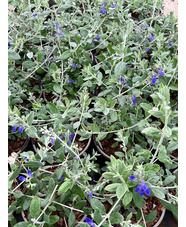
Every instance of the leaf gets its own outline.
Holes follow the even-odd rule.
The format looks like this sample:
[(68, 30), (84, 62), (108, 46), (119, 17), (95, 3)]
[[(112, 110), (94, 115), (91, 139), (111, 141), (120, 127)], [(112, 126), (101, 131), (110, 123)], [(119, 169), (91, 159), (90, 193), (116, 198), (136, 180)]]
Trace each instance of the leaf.
[(157, 212), (158, 211), (154, 210), (153, 211), (149, 213), (149, 214), (144, 216), (147, 223), (149, 223), (153, 221), (154, 221), (155, 217), (156, 219)]
[(59, 112), (56, 106), (52, 103), (48, 103), (47, 106), (52, 114), (59, 113)]
[(71, 54), (70, 50), (65, 50), (67, 51), (63, 52), (60, 58), (62, 60), (68, 59), (71, 55)]
[(53, 88), (56, 93), (61, 94), (62, 90), (62, 88), (60, 84), (54, 84)]
[(126, 183), (122, 183), (117, 187), (116, 192), (116, 194), (119, 200), (120, 199), (121, 199), (125, 193), (128, 189), (128, 187)]
[(28, 125), (32, 125), (32, 124), (34, 117), (34, 112), (32, 110), (29, 115), (27, 117), (27, 121)]
[(134, 202), (137, 207), (137, 208), (141, 209), (143, 205), (143, 197), (138, 194), (140, 193), (135, 193), (135, 189), (134, 187), (133, 194), (133, 198)]
[(9, 50), (8, 53), (8, 59), (11, 60), (20, 60), (21, 58), (19, 54), (13, 51)]
[(160, 166), (157, 164), (148, 163), (144, 165), (145, 174), (149, 175), (153, 175), (157, 173), (160, 169)]
[(84, 194), (83, 190), (77, 185), (76, 184), (73, 188), (72, 192), (75, 194), (80, 196), (80, 198), (84, 198), (85, 197)]
[(111, 118), (111, 122), (113, 122), (117, 121), (117, 112), (115, 111), (111, 111), (110, 114)]
[(172, 175), (171, 175), (167, 177), (166, 178), (163, 183), (164, 187), (165, 186), (171, 183), (175, 180), (176, 176)]
[(37, 54), (37, 61), (40, 62), (44, 59), (44, 53), (40, 52)]
[(17, 199), (25, 195), (19, 190), (16, 190), (14, 193), (14, 197)]
[(27, 55), (27, 56), (30, 60), (33, 56), (33, 52), (28, 52)]
[(24, 164), (26, 168), (27, 167), (34, 168), (38, 168), (44, 165), (40, 162), (38, 161), (28, 161)]
[(120, 184), (121, 183), (112, 183), (114, 184), (107, 185), (105, 188), (105, 190), (111, 192), (115, 192), (117, 188)]
[(163, 113), (160, 111), (149, 110), (148, 113), (153, 116), (157, 118), (161, 118), (164, 117)]
[(153, 127), (147, 127), (149, 128), (144, 128), (146, 129), (142, 130), (142, 133), (146, 134), (148, 136), (156, 137), (156, 138), (160, 137), (161, 133), (162, 132), (158, 129)]
[(153, 108), (152, 105), (152, 104), (145, 103), (141, 103), (140, 105), (144, 110), (148, 112), (150, 110)]
[(20, 173), (22, 168), (17, 168), (11, 175), (9, 179), (9, 181), (11, 181), (18, 177)]
[(124, 206), (127, 206), (132, 200), (133, 196), (132, 192), (128, 191), (130, 192), (126, 192), (126, 195), (125, 193), (124, 197), (122, 201)]
[(22, 66), (25, 68), (33, 68), (35, 65), (35, 63), (29, 60), (24, 62), (23, 61)]
[(106, 213), (104, 205), (97, 199), (92, 198), (90, 201), (91, 205), (91, 206), (94, 210), (98, 210), (101, 214), (105, 214)]
[(123, 222), (124, 218), (121, 214), (117, 212), (113, 212), (112, 214), (111, 212), (110, 219), (111, 224), (117, 224)]
[(162, 130), (163, 134), (167, 137), (170, 137), (172, 135), (172, 131), (171, 130), (168, 126), (164, 126)]
[(159, 198), (160, 199), (164, 199), (165, 198), (165, 194), (159, 189), (161, 188), (153, 188), (151, 189), (155, 197)]
[(28, 227), (29, 223), (27, 222), (20, 222), (16, 224), (15, 223), (14, 227)]
[(50, 178), (48, 186), (48, 191), (51, 195), (55, 187), (55, 182), (53, 178)]
[(107, 133), (101, 132), (100, 132), (96, 138), (96, 141), (100, 141), (104, 139), (107, 135)]
[(116, 77), (118, 78), (124, 74), (126, 67), (125, 68), (126, 64), (122, 61), (118, 63), (117, 64), (115, 67), (115, 68), (114, 72)]
[(80, 126), (80, 122), (78, 122), (80, 121), (76, 122), (73, 124), (73, 128), (76, 129)]
[(35, 127), (33, 126), (29, 126), (31, 127), (28, 127), (25, 131), (29, 137), (34, 138), (38, 138), (37, 131)]
[(30, 210), (29, 208), (30, 214), (33, 218), (37, 218), (39, 215), (41, 210), (40, 209), (40, 201), (38, 197), (36, 195), (32, 200), (30, 204)]
[(50, 219), (49, 224), (53, 225), (54, 224), (59, 220), (59, 216), (55, 215), (53, 215), (49, 217), (49, 221)]
[(73, 227), (74, 226), (76, 217), (75, 216), (73, 212), (71, 211), (68, 218), (68, 225), (69, 227)]
[(64, 183), (63, 182), (58, 190), (58, 194), (59, 192), (61, 194), (66, 192), (72, 187), (73, 183), (71, 179), (67, 179)]

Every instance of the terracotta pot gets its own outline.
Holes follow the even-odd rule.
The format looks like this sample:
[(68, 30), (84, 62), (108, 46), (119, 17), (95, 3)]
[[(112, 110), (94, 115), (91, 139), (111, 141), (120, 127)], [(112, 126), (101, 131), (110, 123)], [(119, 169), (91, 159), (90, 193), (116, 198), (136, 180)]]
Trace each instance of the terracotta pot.
[[(90, 145), (91, 141), (91, 136), (88, 140), (88, 141), (85, 147), (81, 152), (79, 155), (80, 156), (85, 152), (87, 151)], [(32, 145), (35, 153), (37, 153), (37, 148), (33, 139), (30, 141), (32, 141)]]

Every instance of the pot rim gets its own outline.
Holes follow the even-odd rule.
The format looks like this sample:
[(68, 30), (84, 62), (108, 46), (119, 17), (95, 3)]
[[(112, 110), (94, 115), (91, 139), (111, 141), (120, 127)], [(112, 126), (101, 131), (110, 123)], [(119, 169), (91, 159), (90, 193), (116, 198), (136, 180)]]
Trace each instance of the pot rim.
[(105, 153), (100, 147), (98, 142), (96, 141), (96, 137), (97, 136), (93, 135), (93, 140), (96, 147), (101, 154), (108, 160), (110, 160), (110, 156)]
[[(85, 147), (81, 152), (79, 155), (80, 156), (85, 152), (86, 152), (90, 145), (92, 138), (90, 138), (92, 137), (88, 138), (88, 141)], [(31, 139), (33, 148), (35, 153), (37, 153), (37, 148), (36, 147), (33, 139)]]

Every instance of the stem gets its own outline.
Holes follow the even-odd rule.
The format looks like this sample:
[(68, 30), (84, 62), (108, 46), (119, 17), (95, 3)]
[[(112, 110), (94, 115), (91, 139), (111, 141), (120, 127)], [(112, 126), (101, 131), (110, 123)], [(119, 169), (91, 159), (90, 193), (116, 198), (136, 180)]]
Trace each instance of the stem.
[(34, 223), (38, 221), (39, 219), (43, 214), (50, 204), (52, 198), (58, 186), (57, 184), (53, 191), (49, 199), (49, 202), (48, 203), (43, 210), (36, 220), (33, 220), (32, 218), (32, 220)]
[(153, 9), (152, 19), (150, 23), (150, 28), (152, 25), (152, 23), (155, 11), (157, 2), (157, 0), (155, 0), (155, 3)]
[(60, 206), (65, 207), (71, 210), (74, 210), (79, 212), (84, 213), (84, 211), (71, 207), (68, 206), (57, 202), (55, 201), (52, 202), (59, 205), (62, 205)]
[(109, 212), (105, 217), (100, 223), (97, 227), (100, 227), (104, 222), (110, 215), (117, 205), (119, 203), (120, 199), (118, 199), (116, 203), (114, 205)]
[(145, 226), (146, 227), (147, 227), (146, 224), (146, 223), (142, 209), (141, 207), (141, 212), (142, 216)]

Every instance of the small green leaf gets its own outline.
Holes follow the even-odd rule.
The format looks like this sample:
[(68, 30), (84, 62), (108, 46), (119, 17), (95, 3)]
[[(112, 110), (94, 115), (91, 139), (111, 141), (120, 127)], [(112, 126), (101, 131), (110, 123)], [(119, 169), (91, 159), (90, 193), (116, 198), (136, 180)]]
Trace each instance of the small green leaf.
[(41, 210), (40, 209), (40, 201), (38, 197), (36, 195), (32, 200), (30, 204), (30, 210), (29, 208), (30, 214), (33, 218), (37, 218), (39, 215)]
[(25, 68), (33, 68), (35, 65), (35, 63), (29, 60), (24, 62), (23, 61), (22, 66)]
[(148, 112), (150, 110), (153, 108), (152, 105), (152, 104), (145, 103), (141, 103), (140, 105), (144, 110)]
[(28, 52), (27, 55), (27, 56), (30, 60), (33, 56), (33, 52)]
[(61, 94), (62, 90), (62, 88), (60, 84), (54, 84), (53, 88), (56, 93)]
[(28, 127), (25, 131), (29, 137), (33, 138), (37, 138), (38, 137), (36, 128), (33, 126), (29, 126), (31, 127)]
[(59, 216), (55, 215), (53, 215), (49, 217), (49, 224), (52, 225), (56, 223), (59, 219)]
[(159, 189), (161, 188), (157, 189), (159, 188), (152, 188), (152, 193), (153, 191), (154, 196), (160, 199), (164, 199), (165, 198), (165, 194)]
[(104, 205), (97, 199), (92, 198), (90, 202), (91, 203), (91, 207), (95, 210), (98, 210), (101, 214), (105, 214), (106, 213)]
[(72, 187), (73, 183), (71, 179), (67, 179), (64, 183), (62, 183), (58, 191), (58, 193), (60, 193), (61, 194), (66, 192)]
[(112, 214), (111, 212), (110, 219), (111, 224), (117, 224), (123, 222), (124, 218), (121, 214), (117, 212), (113, 212)]
[(48, 103), (47, 105), (49, 109), (52, 114), (59, 113), (59, 112), (56, 106), (52, 103)]
[(117, 64), (115, 67), (115, 68), (114, 72), (116, 77), (118, 78), (124, 74), (126, 68), (126, 64), (122, 61), (118, 63)]
[(174, 182), (174, 181), (176, 177), (175, 175), (171, 175), (167, 177), (166, 178), (163, 183), (164, 187), (165, 186), (173, 182)]
[(32, 124), (34, 117), (34, 112), (32, 110), (27, 117), (27, 121), (29, 125), (33, 125)]
[(73, 212), (71, 211), (68, 218), (68, 225), (69, 227), (73, 227), (75, 223), (76, 218)]
[(107, 185), (105, 188), (106, 191), (112, 192), (116, 192), (117, 187), (121, 184), (119, 183), (112, 183), (114, 184)]
[(135, 188), (133, 191), (133, 198), (134, 202), (137, 207), (137, 208), (141, 209), (143, 205), (143, 197), (138, 194), (140, 193), (135, 193)]
[(40, 52), (37, 54), (37, 61), (40, 62), (44, 59), (44, 53)]
[(110, 111), (111, 122), (113, 122), (117, 121), (117, 112), (115, 111)]
[(20, 173), (22, 168), (17, 168), (11, 175), (9, 179), (9, 181), (11, 181), (18, 177)]
[(22, 191), (16, 190), (14, 193), (14, 197), (17, 199), (25, 195), (21, 192)]
[(60, 58), (62, 60), (68, 59), (71, 55), (71, 54), (70, 50), (65, 50), (67, 51), (63, 52)]
[(132, 192), (128, 191), (130, 192), (126, 192), (126, 195), (125, 193), (124, 197), (122, 201), (124, 206), (127, 206), (132, 200), (133, 196)]
[(147, 223), (149, 223), (153, 221), (154, 221), (155, 217), (156, 219), (157, 212), (158, 211), (154, 210), (147, 215), (145, 215), (145, 219)]
[(25, 163), (25, 167), (35, 168), (39, 168), (40, 167), (44, 165), (40, 162), (38, 161), (28, 161)]
[(172, 135), (172, 131), (171, 130), (168, 126), (164, 126), (162, 130), (163, 134), (167, 137), (170, 137)]
[(20, 60), (21, 58), (19, 54), (13, 51), (9, 50), (8, 53), (8, 59), (11, 60)]
[(20, 222), (16, 224), (15, 223), (14, 227), (28, 227), (29, 225), (29, 223), (27, 222)]
[(121, 199), (125, 193), (128, 189), (128, 187), (126, 183), (122, 183), (117, 187), (116, 192), (116, 194), (119, 200), (120, 199)]

